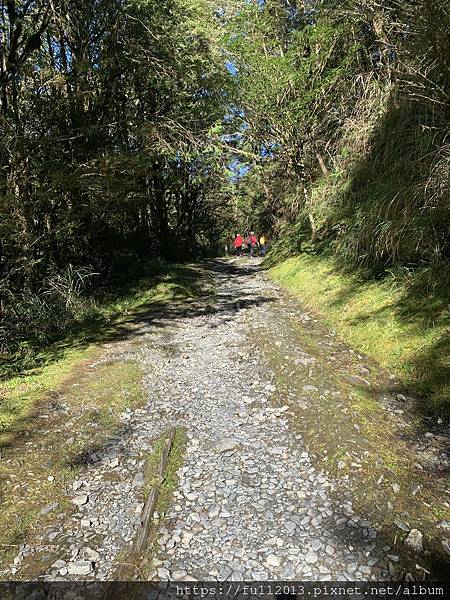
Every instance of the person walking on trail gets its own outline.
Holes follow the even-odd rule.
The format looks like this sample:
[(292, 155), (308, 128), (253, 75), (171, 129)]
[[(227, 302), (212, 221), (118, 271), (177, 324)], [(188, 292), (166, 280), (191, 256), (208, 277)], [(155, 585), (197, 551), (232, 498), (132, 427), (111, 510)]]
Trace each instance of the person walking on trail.
[(247, 240), (247, 244), (249, 248), (249, 256), (252, 257), (254, 256), (254, 250), (258, 244), (258, 242), (254, 232), (250, 232), (250, 233)]
[(235, 251), (238, 256), (242, 256), (242, 248), (244, 240), (240, 234), (236, 234), (235, 237), (233, 244), (234, 244)]
[(266, 243), (267, 241), (265, 236), (263, 235), (261, 235), (259, 239), (259, 253), (261, 257), (264, 257), (266, 253)]

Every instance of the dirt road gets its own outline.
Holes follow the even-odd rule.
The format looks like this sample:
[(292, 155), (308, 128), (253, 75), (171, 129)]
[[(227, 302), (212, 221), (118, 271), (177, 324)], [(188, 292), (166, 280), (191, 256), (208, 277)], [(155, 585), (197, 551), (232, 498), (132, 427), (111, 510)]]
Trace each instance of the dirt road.
[[(388, 463), (389, 434), (383, 440), (370, 436), (354, 407), (376, 389), (381, 405), (368, 411), (368, 418), (378, 419), (380, 410), (389, 431), (399, 427), (408, 432), (403, 413), (381, 388), (386, 383), (373, 365), (344, 345), (295, 302), (283, 296), (259, 268), (259, 260), (232, 265), (219, 260), (202, 267), (215, 282), (215, 296), (177, 305), (135, 320), (127, 338), (114, 344), (106, 359), (137, 360), (143, 367), (147, 406), (122, 413), (123, 432), (97, 449), (68, 491), (68, 502), (74, 509), (60, 514), (38, 543), (21, 546), (14, 563), (1, 576), (18, 578), (33, 562), (44, 579), (111, 579), (132, 544), (142, 511), (146, 460), (159, 436), (174, 424), (187, 438), (175, 490), (165, 515), (159, 515), (159, 526), (147, 570), (137, 576), (159, 580), (264, 580), (269, 579), (324, 580), (387, 579), (404, 574), (413, 562), (422, 561), (421, 532), (410, 534), (418, 518), (421, 482), (405, 478)], [(438, 526), (424, 520), (420, 528)]]

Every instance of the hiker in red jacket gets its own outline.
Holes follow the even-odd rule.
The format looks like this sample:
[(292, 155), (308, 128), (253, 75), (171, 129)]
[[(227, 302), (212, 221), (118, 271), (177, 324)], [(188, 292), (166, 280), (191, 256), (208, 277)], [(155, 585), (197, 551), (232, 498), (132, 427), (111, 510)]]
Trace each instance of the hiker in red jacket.
[(250, 233), (247, 240), (247, 244), (249, 248), (249, 253), (250, 257), (254, 257), (254, 251), (258, 243), (255, 235), (254, 232), (250, 232)]
[(238, 256), (242, 256), (242, 252), (243, 240), (242, 236), (240, 234), (236, 234), (235, 237), (234, 241), (234, 245), (235, 251)]

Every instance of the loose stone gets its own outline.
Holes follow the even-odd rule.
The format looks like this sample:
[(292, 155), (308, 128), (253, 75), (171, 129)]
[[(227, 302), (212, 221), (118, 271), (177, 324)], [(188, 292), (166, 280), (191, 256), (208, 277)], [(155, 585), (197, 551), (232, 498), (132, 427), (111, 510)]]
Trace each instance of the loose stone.
[(78, 505), (76, 506), (81, 506), (86, 505), (89, 499), (89, 496), (85, 494), (83, 494), (81, 495), (75, 496), (72, 500), (73, 504)]
[(423, 536), (420, 531), (416, 529), (412, 529), (409, 533), (407, 537), (405, 538), (404, 543), (411, 548), (416, 552), (419, 553), (423, 551)]
[(90, 574), (93, 570), (92, 563), (88, 561), (79, 561), (68, 563), (67, 568), (69, 574), (74, 575), (86, 575)]
[(280, 566), (281, 562), (279, 558), (273, 554), (269, 554), (266, 559), (267, 566), (276, 567)]

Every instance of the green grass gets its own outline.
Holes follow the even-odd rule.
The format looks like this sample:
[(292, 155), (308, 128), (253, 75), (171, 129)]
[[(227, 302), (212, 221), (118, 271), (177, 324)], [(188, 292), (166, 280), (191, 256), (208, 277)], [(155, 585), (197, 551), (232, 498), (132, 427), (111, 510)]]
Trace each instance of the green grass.
[(178, 485), (178, 472), (183, 463), (183, 458), (187, 440), (186, 432), (178, 427), (168, 456), (168, 460), (161, 482), (157, 476), (157, 471), (166, 436), (161, 436), (155, 443), (151, 453), (148, 458), (145, 465), (145, 484), (142, 500), (146, 500), (153, 486), (158, 486), (158, 496), (155, 508), (158, 518), (153, 520), (149, 527), (147, 543), (141, 555), (134, 551), (123, 551), (119, 561), (119, 569), (116, 574), (116, 578), (123, 580), (147, 579), (155, 559), (155, 542), (160, 526), (164, 521), (166, 513), (170, 507), (172, 496)]
[[(184, 450), (187, 441), (187, 437), (183, 429), (177, 428), (169, 455), (168, 463), (164, 474), (159, 493), (156, 510), (161, 513), (164, 513), (168, 507), (171, 494), (175, 489), (178, 481), (177, 474), (178, 469), (181, 467)], [(160, 459), (162, 450), (164, 445), (165, 437), (162, 437), (155, 445), (152, 453), (147, 460), (145, 468), (145, 477), (146, 481), (145, 492), (147, 494), (153, 485), (158, 483), (156, 472)]]
[(379, 281), (365, 281), (354, 275), (344, 274), (337, 269), (332, 258), (305, 254), (285, 260), (269, 270), (270, 275), (278, 282), (299, 297), (304, 304), (320, 315), (327, 324), (356, 349), (377, 360), (380, 364), (396, 374), (409, 391), (421, 393), (426, 399), (426, 412), (435, 412), (448, 415), (450, 389), (448, 381), (449, 357), (449, 317), (448, 304), (428, 290), (416, 290), (412, 300), (410, 290), (392, 277)]
[[(2, 557), (0, 565), (8, 564), (24, 540), (32, 544), (45, 527), (73, 508), (66, 500), (67, 487), (76, 476), (92, 449), (101, 448), (107, 437), (118, 432), (120, 425), (120, 414), (127, 408), (134, 408), (144, 405), (147, 396), (141, 384), (142, 376), (141, 366), (131, 361), (117, 361), (114, 356), (109, 354), (108, 347), (120, 340), (133, 344), (134, 322), (139, 322), (154, 311), (164, 311), (202, 294), (213, 293), (199, 270), (192, 267), (174, 266), (142, 280), (137, 285), (96, 307), (97, 317), (79, 325), (76, 334), (72, 332), (55, 344), (35, 349), (41, 358), (34, 367), (19, 373), (0, 384), (0, 450), (2, 457), (0, 480), (2, 515), (0, 530)], [(161, 501), (167, 502), (173, 488), (183, 445), (183, 434), (178, 432), (172, 451), (171, 464), (161, 495)], [(50, 502), (60, 502), (56, 511), (43, 515), (40, 510)], [(53, 412), (49, 407), (52, 403), (65, 405), (68, 412)], [(20, 572), (33, 577), (40, 573), (28, 573), (26, 565)], [(42, 413), (48, 413), (43, 420)]]
[(113, 432), (117, 425), (119, 416), (125, 409), (141, 406), (145, 403), (146, 395), (141, 383), (142, 375), (142, 369), (137, 363), (128, 361), (104, 365), (100, 370), (104, 373), (103, 377), (96, 368), (95, 378), (89, 384), (90, 397), (95, 399), (95, 405), (91, 417), (91, 422), (96, 422), (105, 430)]
[(33, 370), (25, 376), (14, 376), (0, 385), (0, 448), (7, 443), (10, 437), (21, 429), (23, 422), (30, 414), (34, 406), (54, 390), (59, 388), (83, 362), (93, 359), (98, 350), (94, 345), (86, 348), (68, 348), (62, 353), (61, 358), (41, 368)]
[[(178, 472), (183, 463), (183, 459), (187, 441), (187, 437), (185, 432), (182, 428), (177, 428), (174, 440), (169, 455), (168, 462), (159, 491), (158, 499), (156, 505), (156, 511), (159, 515), (160, 522), (164, 520), (166, 514), (171, 504), (173, 494), (178, 485)], [(147, 492), (155, 480), (155, 472), (162, 448), (162, 439), (147, 462), (146, 468)], [(151, 570), (155, 552), (154, 542), (158, 529), (156, 526), (150, 537), (148, 549), (146, 550), (144, 559), (141, 564), (144, 571), (147, 576)]]
[(11, 434), (21, 428), (22, 424), (38, 401), (61, 386), (69, 378), (75, 375), (77, 369), (83, 361), (92, 360), (99, 351), (100, 345), (105, 342), (111, 342), (130, 333), (130, 327), (134, 319), (138, 319), (154, 309), (162, 309), (172, 303), (197, 296), (212, 291), (206, 285), (199, 272), (193, 268), (175, 265), (143, 279), (131, 289), (125, 290), (97, 305), (94, 315), (82, 322), (77, 323), (76, 328), (68, 332), (65, 338), (50, 344), (33, 347), (33, 353), (24, 360), (21, 354), (11, 356), (9, 363), (3, 365), (3, 377), (7, 379), (0, 383), (0, 445), (6, 443)]
[[(143, 370), (134, 362), (114, 362), (91, 366), (87, 360), (76, 363), (76, 369), (59, 389), (59, 395), (53, 397), (55, 402), (64, 404), (66, 411), (61, 415), (57, 410), (44, 420), (40, 416), (39, 404), (32, 412), (25, 413), (28, 404), (21, 407), (23, 414), (21, 419), (11, 425), (2, 437), (3, 459), (0, 470), (2, 518), (0, 522), (0, 537), (3, 552), (0, 567), (8, 564), (17, 552), (18, 546), (25, 541), (32, 546), (34, 540), (38, 541), (43, 530), (72, 511), (73, 507), (67, 499), (67, 490), (89, 455), (90, 450), (102, 448), (106, 438), (117, 433), (120, 426), (120, 413), (127, 408), (137, 408), (144, 404), (146, 395), (141, 383)], [(40, 575), (40, 560), (23, 566), (20, 576), (33, 577)], [(45, 515), (41, 511), (47, 504), (58, 502), (56, 510)], [(64, 365), (74, 368), (76, 359), (73, 355)], [(59, 381), (68, 375), (62, 370)], [(36, 388), (36, 398), (40, 399)], [(76, 376), (77, 385), (73, 385)]]
[(140, 309), (145, 310), (147, 306), (157, 303), (161, 304), (196, 296), (204, 292), (206, 287), (204, 278), (196, 268), (183, 265), (153, 265), (146, 276), (130, 284), (122, 283), (120, 288), (95, 296), (80, 297), (70, 314), (64, 314), (64, 326), (61, 330), (57, 322), (60, 316), (55, 305), (55, 313), (44, 317), (35, 313), (28, 314), (26, 330), (21, 332), (20, 338), (8, 335), (9, 343), (0, 349), (0, 381), (8, 380), (16, 376), (26, 375), (67, 357), (68, 353), (85, 348), (89, 345), (102, 340), (108, 328), (126, 322), (129, 315)]

